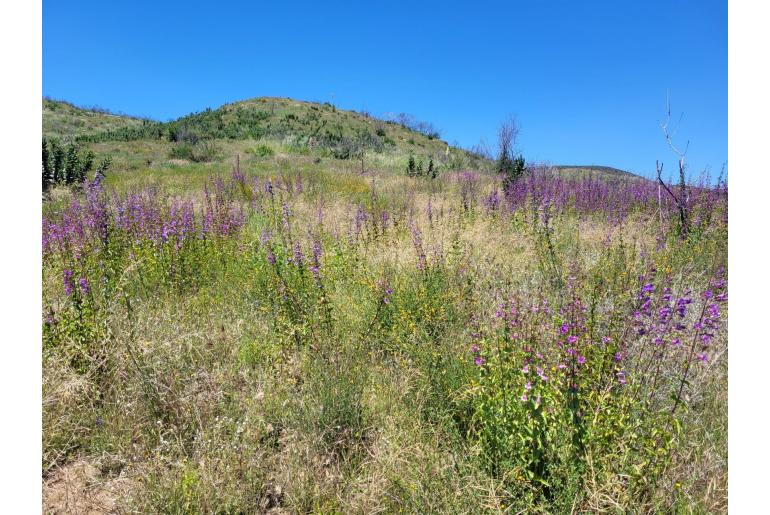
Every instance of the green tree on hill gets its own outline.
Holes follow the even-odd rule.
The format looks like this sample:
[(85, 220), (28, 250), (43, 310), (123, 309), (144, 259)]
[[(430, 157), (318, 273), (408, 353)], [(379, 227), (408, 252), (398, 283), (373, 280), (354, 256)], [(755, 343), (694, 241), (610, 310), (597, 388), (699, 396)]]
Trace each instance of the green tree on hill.
[(53, 183), (54, 179), (51, 160), (51, 155), (49, 151), (47, 142), (44, 137), (42, 140), (42, 188), (43, 192), (47, 191)]
[(410, 177), (413, 177), (417, 175), (416, 163), (413, 155), (410, 155), (409, 158), (406, 171), (406, 175)]
[(428, 165), (427, 174), (431, 179), (435, 179), (437, 176), (437, 170), (435, 166), (432, 158), (430, 158)]

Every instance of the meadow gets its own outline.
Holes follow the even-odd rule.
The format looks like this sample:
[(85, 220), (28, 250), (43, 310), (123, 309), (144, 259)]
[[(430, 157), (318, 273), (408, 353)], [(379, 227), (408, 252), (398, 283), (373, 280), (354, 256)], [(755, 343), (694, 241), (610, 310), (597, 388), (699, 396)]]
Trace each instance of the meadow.
[[(114, 160), (110, 170), (77, 186), (54, 186), (45, 195), (42, 217), (43, 490), (46, 510), (163, 513), (715, 513), (727, 511), (727, 184), (721, 181), (688, 184), (684, 197), (690, 224), (681, 226), (677, 204), (653, 181), (633, 176), (560, 172), (546, 165), (529, 164), (524, 174), (506, 188), (486, 160), (399, 126), (381, 125), (393, 148), (366, 147), (360, 159), (338, 154), (343, 135), (324, 148), (272, 132), (217, 136), (215, 157), (198, 161), (184, 143), (136, 136), (87, 136), (82, 144)], [(409, 155), (436, 159), (437, 177), (404, 173)], [(349, 115), (363, 126), (379, 122)]]

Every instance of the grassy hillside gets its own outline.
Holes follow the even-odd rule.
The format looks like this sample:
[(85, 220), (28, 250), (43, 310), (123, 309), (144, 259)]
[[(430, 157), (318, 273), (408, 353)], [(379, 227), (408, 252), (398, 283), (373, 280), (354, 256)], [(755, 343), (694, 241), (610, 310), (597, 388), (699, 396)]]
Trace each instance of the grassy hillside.
[(592, 165), (557, 165), (553, 168), (560, 173), (566, 176), (578, 177), (589, 176), (609, 178), (620, 179), (645, 179), (638, 175), (630, 172), (612, 167)]
[[(690, 190), (686, 228), (672, 199), (660, 199), (654, 182), (635, 180), (600, 181), (571, 169), (575, 181), (536, 166), (503, 194), (489, 162), (416, 131), (329, 106), (282, 99), (255, 99), (161, 124), (118, 128), (79, 136), (84, 147), (115, 159), (105, 182), (51, 189), (43, 204), (42, 334), (44, 512), (219, 513), (722, 513), (727, 509), (727, 187)], [(409, 155), (424, 163), (431, 157), (441, 170), (436, 178), (404, 174)], [(349, 141), (365, 142), (362, 158), (343, 154)]]
[[(162, 183), (177, 192), (199, 188), (207, 176), (229, 174), (237, 158), (244, 169), (265, 173), (278, 171), (335, 172), (365, 176), (378, 173), (404, 175), (410, 156), (426, 172), (431, 160), (439, 173), (470, 169), (482, 170), (490, 168), (491, 162), (483, 157), (450, 145), (429, 131), (419, 132), (399, 123), (380, 120), (365, 114), (337, 109), (333, 105), (265, 97), (233, 103), (163, 123), (100, 114), (59, 103), (49, 103), (43, 114), (44, 133), (73, 138), (98, 156), (112, 156), (113, 164), (108, 181), (118, 188)], [(84, 130), (85, 121), (97, 128), (96, 120), (104, 120), (100, 130)]]
[(378, 152), (396, 152), (428, 156), (437, 156), (447, 152), (449, 145), (438, 138), (438, 134), (424, 134), (395, 123), (376, 119), (367, 114), (341, 110), (328, 103), (321, 104), (284, 98), (261, 97), (225, 105), (215, 110), (210, 110), (180, 118), (171, 124), (172, 130), (189, 130), (204, 137), (237, 139), (269, 137), (279, 139), (290, 138), (313, 147), (334, 147), (343, 140), (361, 140), (366, 147)]
[(147, 122), (140, 118), (110, 113), (102, 110), (81, 108), (67, 102), (45, 98), (42, 102), (43, 113), (42, 117), (43, 125), (43, 135), (47, 137), (68, 138), (75, 138), (79, 136), (89, 135), (131, 127), (138, 127)]
[[(359, 149), (382, 154), (412, 154), (418, 157), (448, 158), (452, 153), (467, 154), (463, 149), (452, 148), (432, 129), (417, 130), (396, 122), (377, 119), (366, 113), (341, 110), (328, 103), (322, 104), (279, 98), (262, 97), (224, 105), (216, 109), (208, 109), (164, 123), (154, 122), (149, 123), (127, 118), (124, 124), (117, 123), (98, 131), (73, 131), (72, 135), (85, 142), (132, 141), (161, 141), (195, 143), (204, 140), (222, 141), (269, 140), (290, 143), (300, 150), (324, 149), (333, 157), (347, 159)], [(75, 108), (57, 114), (57, 121), (71, 118), (69, 125), (74, 126), (82, 124), (80, 120), (96, 113)], [(45, 120), (50, 116), (50, 111), (44, 111), (44, 127), (53, 123)], [(406, 119), (405, 123), (419, 128), (420, 124)]]
[[(114, 160), (112, 182), (132, 185), (164, 183), (182, 189), (198, 187), (205, 176), (230, 172), (236, 157), (245, 168), (265, 172), (272, 170), (338, 171), (361, 175), (376, 173), (404, 175), (410, 157), (414, 157), (416, 164), (426, 170), (431, 159), (440, 174), (470, 169), (490, 173), (494, 168), (494, 163), (480, 155), (448, 145), (429, 124), (421, 124), (404, 116), (397, 122), (378, 119), (366, 113), (342, 110), (328, 103), (316, 103), (276, 97), (260, 97), (228, 104), (163, 123), (83, 109), (64, 102), (44, 100), (43, 123), (44, 134), (75, 139), (99, 155), (110, 155)], [(563, 176), (578, 178), (587, 176), (616, 179), (635, 179), (639, 176), (614, 168), (593, 166), (556, 166), (552, 169)]]

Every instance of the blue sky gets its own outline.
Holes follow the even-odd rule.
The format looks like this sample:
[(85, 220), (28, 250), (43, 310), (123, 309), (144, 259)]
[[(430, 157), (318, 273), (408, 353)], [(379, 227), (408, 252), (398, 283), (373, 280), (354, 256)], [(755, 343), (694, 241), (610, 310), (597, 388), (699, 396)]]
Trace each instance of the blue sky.
[(521, 123), (520, 148), (529, 161), (546, 160), (554, 164), (605, 164), (650, 175), (656, 159), (664, 161), (668, 173), (674, 173), (676, 159), (666, 145), (659, 126), (665, 116), (666, 94), (669, 90), (675, 122), (684, 114), (675, 139), (690, 142), (688, 161), (693, 175), (710, 165), (715, 176), (727, 158), (727, 2), (701, 1), (589, 2), (532, 0), (503, 2), (246, 2), (70, 2), (43, 0), (43, 94), (82, 105), (97, 105), (117, 111), (165, 120), (232, 101), (258, 96), (286, 96), (304, 100), (331, 101), (343, 109), (367, 110), (372, 113), (405, 112), (436, 124), (445, 140), (469, 147), (484, 139), (493, 149), (497, 124), (512, 114)]

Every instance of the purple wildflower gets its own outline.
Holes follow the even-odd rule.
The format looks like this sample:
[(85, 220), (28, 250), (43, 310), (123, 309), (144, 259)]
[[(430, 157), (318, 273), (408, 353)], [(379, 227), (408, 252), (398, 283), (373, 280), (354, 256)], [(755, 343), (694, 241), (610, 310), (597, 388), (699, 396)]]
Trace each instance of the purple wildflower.
[(293, 247), (294, 263), (298, 266), (302, 267), (304, 260), (304, 256), (299, 242), (296, 242)]
[(68, 269), (64, 269), (63, 274), (63, 281), (65, 294), (68, 296), (71, 296), (73, 291), (73, 285), (72, 280), (73, 274), (72, 270)]

